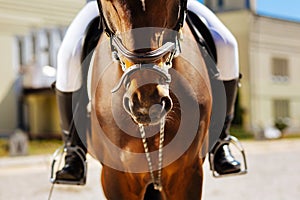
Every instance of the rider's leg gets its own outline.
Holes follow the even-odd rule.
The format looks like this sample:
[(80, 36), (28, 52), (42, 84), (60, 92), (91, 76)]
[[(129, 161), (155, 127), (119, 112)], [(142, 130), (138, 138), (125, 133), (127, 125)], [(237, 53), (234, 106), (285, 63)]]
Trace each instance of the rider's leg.
[[(235, 38), (232, 34), (218, 18), (206, 7), (200, 3), (194, 0), (190, 0), (188, 3), (188, 9), (196, 14), (205, 22), (211, 33), (213, 37), (214, 41), (216, 45), (218, 63), (217, 64), (220, 74), (219, 80), (223, 81), (225, 89), (227, 105), (225, 121), (219, 139), (224, 140), (228, 139), (230, 135), (229, 131), (233, 117), (234, 111), (234, 106), (236, 98), (239, 73), (238, 46)], [(229, 148), (228, 144), (223, 144), (216, 152), (214, 161), (215, 169), (219, 174), (225, 174), (239, 172), (240, 170), (240, 164), (232, 155)], [(215, 149), (213, 147), (213, 152)]]
[[(77, 182), (83, 179), (84, 171), (84, 163), (81, 161), (85, 160), (86, 148), (85, 142), (80, 141), (86, 136), (80, 137), (76, 128), (73, 122), (74, 110), (72, 109), (77, 102), (72, 102), (74, 94), (79, 92), (82, 84), (81, 75), (81, 63), (80, 61), (82, 49), (82, 39), (89, 24), (99, 14), (96, 1), (93, 1), (86, 4), (73, 21), (67, 31), (58, 53), (57, 64), (56, 94), (60, 117), (60, 122), (63, 133), (63, 139), (67, 152), (65, 159), (65, 166), (56, 173), (56, 182), (62, 182), (66, 181), (73, 182)], [(79, 153), (73, 150), (75, 148), (80, 148)]]
[[(226, 144), (221, 145), (217, 150), (213, 148), (213, 152), (215, 150), (214, 161), (214, 167), (216, 171), (220, 174), (227, 174), (240, 172), (241, 169), (240, 162), (235, 159), (232, 155), (228, 144), (224, 143)], [(223, 81), (225, 89), (226, 96), (227, 102), (226, 115), (223, 127), (221, 134), (219, 138), (221, 140), (228, 140), (230, 136), (230, 132), (229, 132), (232, 120), (233, 120), (234, 116), (234, 107), (237, 93), (238, 83), (239, 79), (234, 79), (227, 81)], [(219, 146), (219, 143), (215, 144)]]
[(85, 183), (84, 170), (84, 162), (86, 158), (85, 155), (87, 151), (86, 144), (82, 141), (84, 136), (80, 136), (78, 133), (77, 128), (74, 123), (73, 118), (73, 108), (72, 104), (73, 100), (73, 92), (61, 92), (58, 90), (56, 90), (56, 94), (59, 110), (60, 118), (60, 122), (62, 130), (63, 136), (64, 146), (66, 150), (65, 163), (64, 167), (56, 173), (56, 182), (60, 183), (63, 182), (69, 183), (68, 182), (80, 183), (79, 182)]

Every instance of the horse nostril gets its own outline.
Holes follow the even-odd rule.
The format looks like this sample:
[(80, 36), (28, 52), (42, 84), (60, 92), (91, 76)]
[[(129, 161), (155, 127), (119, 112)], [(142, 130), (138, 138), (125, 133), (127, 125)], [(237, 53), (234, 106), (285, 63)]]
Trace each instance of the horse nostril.
[(163, 97), (161, 99), (161, 104), (165, 106), (164, 107), (165, 112), (167, 112), (171, 110), (173, 105), (171, 98), (167, 96)]

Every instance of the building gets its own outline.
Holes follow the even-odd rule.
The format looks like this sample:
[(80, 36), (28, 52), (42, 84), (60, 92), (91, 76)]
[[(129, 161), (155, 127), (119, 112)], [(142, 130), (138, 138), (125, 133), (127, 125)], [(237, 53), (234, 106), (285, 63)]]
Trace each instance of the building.
[[(281, 10), (275, 10), (269, 1), (255, 0), (208, 0), (207, 4), (219, 17), (237, 38), (239, 45), (240, 67), (243, 77), (239, 97), (239, 103), (243, 111), (243, 121), (244, 127), (256, 134), (260, 134), (261, 130), (277, 125), (278, 126), (286, 124), (288, 127), (285, 132), (296, 133), (300, 133), (300, 80), (297, 76), (300, 72), (300, 19), (296, 15), (292, 15), (293, 6), (298, 7), (291, 1), (272, 1), (272, 4), (277, 4), (276, 7), (282, 6)], [(284, 9), (290, 8), (290, 14), (287, 15)], [(269, 3), (268, 7), (261, 7)]]
[[(18, 127), (22, 127), (32, 134), (46, 133), (51, 134), (59, 131), (56, 105), (54, 96), (50, 89), (50, 84), (54, 81), (56, 53), (67, 26), (84, 4), (84, 0), (62, 0), (58, 1), (44, 0), (2, 0), (0, 4), (0, 113), (0, 136), (10, 134)], [(240, 68), (243, 75), (242, 84), (239, 94), (239, 104), (243, 111), (242, 121), (245, 128), (257, 134), (263, 129), (272, 126), (277, 122), (286, 123), (289, 127), (287, 131), (300, 134), (300, 80), (297, 76), (300, 72), (300, 19), (289, 16), (270, 13), (260, 8), (262, 2), (270, 3), (270, 1), (256, 0), (201, 0), (213, 10), (237, 38), (239, 45)], [(300, 6), (289, 4), (293, 0), (272, 0), (272, 5), (292, 5), (291, 10), (298, 8)]]
[(43, 133), (52, 134), (59, 131), (56, 105), (54, 96), (50, 89), (50, 85), (55, 79), (56, 55), (59, 46), (67, 26), (71, 21), (82, 6), (86, 2), (82, 0), (62, 0), (58, 1), (42, 0), (28, 0), (24, 1), (18, 0), (2, 0), (0, 4), (0, 76), (0, 136), (5, 136), (11, 133), (17, 128), (23, 128), (34, 136)]

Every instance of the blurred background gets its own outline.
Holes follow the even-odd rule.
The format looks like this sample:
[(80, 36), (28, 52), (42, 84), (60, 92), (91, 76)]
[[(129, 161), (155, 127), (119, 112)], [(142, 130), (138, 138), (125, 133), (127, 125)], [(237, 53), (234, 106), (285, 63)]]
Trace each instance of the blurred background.
[[(273, 128), (278, 129), (286, 135), (300, 133), (300, 80), (298, 76), (300, 72), (300, 42), (299, 38), (300, 32), (300, 15), (297, 11), (300, 3), (296, 0), (281, 1), (277, 0), (270, 1), (262, 0), (212, 0), (203, 2), (213, 10), (236, 37), (239, 45), (240, 69), (243, 76), (236, 106), (236, 112), (234, 124), (245, 131), (251, 136), (257, 139), (262, 139), (266, 137), (279, 137), (276, 131), (271, 135)], [(19, 128), (27, 133), (30, 138), (60, 138), (60, 133), (55, 98), (49, 86), (55, 81), (56, 69), (56, 60), (57, 52), (67, 27), (76, 14), (84, 4), (84, 0), (62, 0), (58, 1), (42, 0), (0, 0), (0, 105), (0, 138), (7, 138)]]
[[(236, 105), (235, 119), (232, 134), (241, 139), (246, 139), (256, 141), (275, 139), (290, 138), (300, 138), (300, 11), (300, 0), (294, 0), (198, 0), (208, 6), (234, 34), (239, 44), (240, 70), (243, 76)], [(16, 153), (27, 155), (51, 153), (61, 144), (60, 139), (61, 138), (55, 95), (51, 88), (51, 84), (55, 81), (56, 71), (56, 55), (68, 25), (86, 2), (82, 0), (0, 0), (0, 157), (14, 155), (13, 146), (14, 135), (21, 135), (17, 141), (29, 141), (24, 147), (18, 146), (19, 150), (25, 148), (24, 152), (20, 151)]]
[(54, 94), (50, 88), (51, 84), (55, 81), (56, 69), (56, 60), (57, 52), (65, 32), (68, 25), (80, 9), (86, 3), (82, 0), (62, 0), (58, 1), (42, 0), (0, 0), (0, 77), (0, 111), (1, 115), (0, 120), (0, 137), (6, 137), (13, 133), (16, 129), (20, 129), (26, 132), (32, 138), (49, 138), (59, 135), (59, 128), (56, 105)]

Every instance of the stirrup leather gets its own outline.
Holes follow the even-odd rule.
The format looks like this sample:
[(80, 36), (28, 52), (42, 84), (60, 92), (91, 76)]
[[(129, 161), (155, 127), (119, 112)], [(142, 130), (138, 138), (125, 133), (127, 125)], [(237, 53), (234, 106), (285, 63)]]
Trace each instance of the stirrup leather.
[[(220, 140), (217, 142), (218, 144), (214, 150), (209, 153), (209, 156), (210, 168), (212, 172), (213, 177), (218, 178), (226, 176), (241, 175), (248, 173), (247, 172), (247, 166), (246, 157), (244, 149), (241, 144), (237, 138), (233, 136), (230, 136), (224, 140)], [(227, 174), (220, 174), (215, 170), (214, 161), (214, 157), (218, 149), (225, 144), (230, 145), (228, 144), (233, 144), (240, 153), (242, 154), (243, 162), (241, 162), (241, 167), (242, 167), (240, 171), (235, 173)]]
[[(59, 147), (54, 153), (52, 157), (51, 172), (50, 182), (54, 184), (58, 184), (77, 185), (85, 185), (86, 181), (87, 169), (87, 162), (84, 158), (83, 155), (85, 154), (84, 150), (80, 147), (67, 147), (61, 146), (63, 147)], [(56, 178), (56, 172), (60, 170), (59, 167), (61, 166), (62, 162), (62, 160), (65, 156), (67, 151), (71, 151), (76, 153), (78, 155), (82, 162), (83, 166), (83, 175), (81, 179), (77, 181), (78, 180), (60, 180)]]

